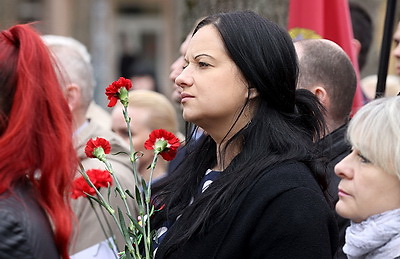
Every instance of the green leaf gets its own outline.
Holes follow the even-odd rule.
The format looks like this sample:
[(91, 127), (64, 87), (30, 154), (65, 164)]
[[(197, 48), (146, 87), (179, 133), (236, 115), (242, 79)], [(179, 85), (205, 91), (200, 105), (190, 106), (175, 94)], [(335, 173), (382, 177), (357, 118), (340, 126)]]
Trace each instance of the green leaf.
[[(128, 215), (128, 216), (136, 229), (141, 233), (145, 232), (144, 231), (143, 227), (141, 227), (138, 223), (136, 219), (135, 219), (130, 215)], [(143, 220), (142, 221), (143, 223)]]
[(143, 191), (145, 195), (146, 198), (147, 196), (147, 184), (143, 178), (142, 178), (141, 182)]
[(110, 183), (106, 183), (108, 184), (107, 189), (107, 197), (108, 203), (110, 201), (111, 187)]
[(130, 197), (133, 199), (135, 199), (133, 195), (130, 191), (131, 190), (126, 189), (128, 190), (125, 190), (125, 193)]
[(120, 152), (111, 153), (112, 155), (116, 155), (123, 154), (129, 156), (129, 153), (124, 151), (118, 151)]
[(123, 235), (125, 239), (125, 241), (129, 241), (130, 240), (128, 231), (123, 214), (119, 207), (117, 208), (118, 212), (118, 216), (120, 224), (123, 234)]
[(108, 204), (104, 203), (103, 201), (89, 194), (86, 194), (88, 199), (94, 200), (95, 201), (100, 205), (105, 208), (110, 215), (113, 215), (115, 212), (113, 208)]
[(89, 194), (85, 192), (84, 192), (87, 196), (89, 199), (93, 200), (99, 204), (100, 205), (104, 207), (105, 207), (105, 205), (101, 200), (96, 197)]
[(118, 197), (119, 191), (118, 193), (118, 188), (114, 188), (114, 197)]
[(142, 203), (142, 201), (139, 188), (136, 186), (135, 185), (136, 198), (137, 204), (138, 202), (139, 209), (143, 206)]
[(149, 216), (151, 217), (154, 213), (155, 209), (154, 205), (152, 205), (150, 211)]

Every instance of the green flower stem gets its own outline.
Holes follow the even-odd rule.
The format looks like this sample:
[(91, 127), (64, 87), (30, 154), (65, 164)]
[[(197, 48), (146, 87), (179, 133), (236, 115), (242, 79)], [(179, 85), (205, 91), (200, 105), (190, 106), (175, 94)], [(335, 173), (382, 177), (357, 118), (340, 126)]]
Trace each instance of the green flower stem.
[(117, 188), (121, 198), (123, 200), (126, 210), (129, 215), (131, 215), (131, 213), (126, 200), (127, 200), (126, 194), (125, 193), (118, 179), (115, 175), (111, 165), (106, 159), (102, 160), (102, 161), (106, 166), (107, 169), (113, 178), (117, 186), (115, 187)]
[[(115, 253), (113, 244), (110, 241), (106, 231), (103, 225), (101, 222), (99, 215), (91, 199), (89, 198), (87, 198), (93, 210), (94, 211), (100, 226), (110, 248), (111, 248), (116, 259), (118, 259), (118, 257)], [(106, 217), (105, 216), (104, 212), (101, 208), (101, 206), (100, 205), (100, 209), (102, 213), (104, 220), (105, 220), (111, 235), (115, 247), (117, 247), (116, 241), (111, 229), (108, 221)], [(118, 248), (117, 249), (118, 251)]]
[(150, 257), (150, 253), (151, 241), (152, 243), (150, 232), (151, 234), (150, 219), (150, 209), (151, 191), (151, 187), (153, 175), (156, 165), (159, 152), (155, 151), (154, 154), (153, 160), (150, 167), (151, 168), (149, 180), (147, 186), (147, 190), (145, 199), (146, 209), (146, 215), (148, 216), (146, 220), (146, 226), (142, 226), (147, 228), (146, 229), (143, 237), (145, 241), (144, 246), (145, 246), (145, 250), (146, 258), (152, 258)]
[[(116, 184), (116, 188), (117, 188), (121, 198), (124, 204), (128, 215), (132, 215), (130, 211), (129, 207), (127, 203), (127, 198), (125, 192), (124, 192), (120, 183), (118, 179), (119, 178), (115, 176), (112, 166), (107, 160), (108, 159), (104, 159), (102, 160), (101, 160), (106, 166), (107, 169), (113, 178)], [(133, 254), (135, 250), (133, 246), (130, 238), (125, 236), (119, 223), (119, 221), (117, 224), (121, 230), (121, 234), (124, 236), (125, 242), (128, 247), (128, 251), (129, 250), (131, 254)], [(138, 248), (138, 245), (135, 239), (135, 247)], [(116, 216), (115, 219), (116, 221)]]
[(159, 152), (155, 151), (154, 154), (152, 162), (150, 167), (151, 169), (150, 174), (149, 181), (147, 185), (147, 192), (146, 203), (150, 203), (151, 193), (151, 187), (153, 175), (156, 165), (158, 158)]
[[(85, 171), (81, 172), (81, 173), (84, 178), (87, 182), (96, 192), (101, 201), (100, 205), (104, 206), (113, 218), (121, 233), (125, 238), (124, 233), (115, 214), (115, 210), (111, 207), (103, 196), (95, 186), (89, 178)], [(134, 249), (131, 242), (130, 241), (125, 239), (125, 243), (126, 243), (130, 252), (134, 251)], [(105, 159), (101, 161), (106, 164), (107, 170), (109, 165), (110, 166), (111, 166), (108, 161)], [(116, 179), (116, 177), (114, 177), (113, 173), (109, 171), (113, 178)], [(124, 202), (126, 206), (126, 196)], [(119, 183), (117, 179), (116, 181), (118, 183)], [(111, 170), (112, 172), (112, 168), (110, 168)], [(121, 189), (120, 184), (119, 187)], [(131, 215), (129, 211), (129, 215)]]
[[(130, 161), (132, 166), (135, 183), (136, 187), (140, 189), (140, 182), (137, 170), (135, 154), (135, 151), (132, 140), (132, 136), (130, 124), (131, 119), (128, 114), (128, 103), (125, 104), (127, 105), (123, 105), (123, 114), (125, 122), (126, 122), (129, 140), (130, 152)], [(141, 258), (140, 252), (139, 249), (136, 249), (136, 254), (137, 258)], [(134, 238), (135, 247), (138, 248), (139, 246), (137, 238)], [(140, 216), (143, 218), (142, 212), (144, 210), (141, 208), (138, 208)], [(137, 202), (138, 206), (139, 207), (139, 203)], [(141, 196), (140, 198), (143, 200)], [(151, 257), (147, 257), (145, 258), (149, 258)]]
[[(89, 178), (85, 171), (81, 172), (82, 175), (89, 185), (90, 186), (94, 189), (97, 195), (101, 201), (100, 205), (101, 205), (107, 209), (107, 210), (113, 218), (118, 228), (122, 235), (123, 235), (123, 231), (115, 214), (115, 210), (111, 207), (103, 196), (95, 186)], [(130, 251), (133, 251), (133, 247), (131, 243), (126, 240), (126, 242)]]
[(129, 138), (130, 154), (130, 161), (132, 165), (134, 177), (135, 177), (136, 184), (139, 188), (140, 184), (140, 181), (138, 175), (136, 164), (135, 152), (132, 140), (132, 135), (131, 131), (130, 122), (131, 119), (128, 114), (128, 107), (126, 106), (124, 106), (123, 113), (125, 121), (127, 125), (127, 129)]
[[(136, 153), (135, 152), (133, 145), (132, 139), (132, 135), (130, 127), (130, 121), (131, 119), (128, 114), (128, 109), (127, 105), (126, 108), (124, 105), (123, 114), (124, 118), (127, 125), (128, 134), (129, 138), (130, 152), (132, 154)], [(133, 162), (134, 158), (131, 157), (131, 162)]]
[[(150, 221), (149, 208), (149, 204), (148, 200), (151, 200), (147, 197), (143, 197), (144, 195), (142, 191), (139, 198), (146, 203), (146, 207), (144, 209), (142, 203), (137, 203), (139, 207), (139, 215), (141, 216), (143, 224), (143, 236), (145, 251), (145, 258), (149, 259), (153, 257), (150, 253), (151, 242), (150, 237), (150, 226), (149, 219)], [(123, 105), (123, 113), (127, 128), (129, 138), (130, 154), (130, 161), (132, 166), (134, 178), (135, 178), (135, 183), (136, 187), (140, 190), (141, 189), (140, 185), (141, 181), (140, 181), (138, 172), (137, 171), (135, 151), (133, 146), (131, 130), (130, 123), (131, 119), (128, 114), (128, 105)], [(140, 252), (138, 248), (136, 254), (137, 258), (141, 258)], [(151, 183), (152, 175), (154, 170), (154, 165), (151, 173), (149, 185)], [(137, 241), (135, 238), (134, 240), (136, 247), (138, 247)], [(148, 215), (146, 220), (145, 215)], [(147, 190), (149, 190), (149, 186)]]

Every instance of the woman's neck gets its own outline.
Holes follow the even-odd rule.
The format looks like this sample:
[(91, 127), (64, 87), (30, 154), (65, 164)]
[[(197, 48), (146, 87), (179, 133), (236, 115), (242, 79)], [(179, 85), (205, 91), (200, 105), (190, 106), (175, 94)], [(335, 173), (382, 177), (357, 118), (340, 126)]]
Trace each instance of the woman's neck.
[(234, 158), (234, 157), (240, 153), (241, 147), (240, 141), (237, 139), (230, 143), (227, 147), (227, 141), (225, 141), (221, 144), (217, 144), (217, 148), (216, 153), (217, 162), (215, 166), (211, 170), (218, 171), (224, 171), (229, 165)]

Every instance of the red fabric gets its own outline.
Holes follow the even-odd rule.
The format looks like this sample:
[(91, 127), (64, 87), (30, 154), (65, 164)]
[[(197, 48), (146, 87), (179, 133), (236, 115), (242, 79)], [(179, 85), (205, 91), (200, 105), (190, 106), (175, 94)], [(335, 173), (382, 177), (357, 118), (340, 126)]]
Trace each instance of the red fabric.
[[(289, 9), (288, 30), (294, 40), (298, 40), (308, 38), (323, 38), (336, 42), (347, 53), (351, 60), (356, 71), (358, 82), (353, 104), (352, 113), (354, 114), (363, 104), (363, 100), (362, 93), (359, 82), (360, 80), (357, 58), (356, 54), (352, 47), (353, 32), (352, 30), (350, 12), (347, 0), (290, 0)], [(309, 29), (307, 30), (300, 30), (302, 29)]]

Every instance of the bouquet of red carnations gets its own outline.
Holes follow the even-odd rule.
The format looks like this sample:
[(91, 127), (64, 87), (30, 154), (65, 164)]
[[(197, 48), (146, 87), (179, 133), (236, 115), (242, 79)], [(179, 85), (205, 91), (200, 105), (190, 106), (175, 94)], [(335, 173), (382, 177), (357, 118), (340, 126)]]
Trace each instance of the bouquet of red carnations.
[[(106, 157), (111, 151), (110, 143), (105, 139), (101, 138), (91, 139), (87, 142), (85, 150), (87, 157), (98, 159), (105, 164), (106, 170), (102, 170), (94, 169), (86, 171), (82, 168), (81, 173), (83, 175), (75, 180), (72, 196), (75, 199), (82, 196), (87, 197), (92, 205), (94, 201), (102, 206), (112, 217), (117, 225), (125, 241), (125, 250), (119, 252), (120, 258), (144, 258), (148, 259), (153, 258), (153, 240), (155, 231), (152, 231), (150, 224), (150, 219), (153, 214), (162, 208), (156, 209), (151, 201), (151, 179), (159, 156), (168, 161), (172, 160), (175, 156), (178, 148), (180, 145), (180, 140), (171, 133), (163, 129), (159, 129), (152, 131), (144, 145), (145, 149), (154, 150), (154, 156), (151, 164), (148, 168), (151, 170), (149, 183), (140, 178), (136, 170), (136, 162), (140, 157), (133, 148), (132, 139), (130, 128), (130, 118), (128, 114), (128, 94), (133, 82), (129, 80), (121, 77), (106, 88), (106, 94), (109, 100), (108, 107), (113, 107), (119, 100), (123, 106), (123, 113), (128, 128), (130, 143), (130, 153), (129, 157), (136, 182), (135, 190), (123, 190), (119, 181)], [(114, 208), (113, 204), (109, 204), (106, 199), (99, 191), (100, 188), (107, 188), (110, 195), (110, 188), (114, 181), (116, 192), (123, 201), (126, 209), (129, 222), (126, 222), (123, 214), (120, 208)], [(127, 203), (127, 198), (133, 198), (136, 202), (139, 213), (138, 219), (131, 215)]]

